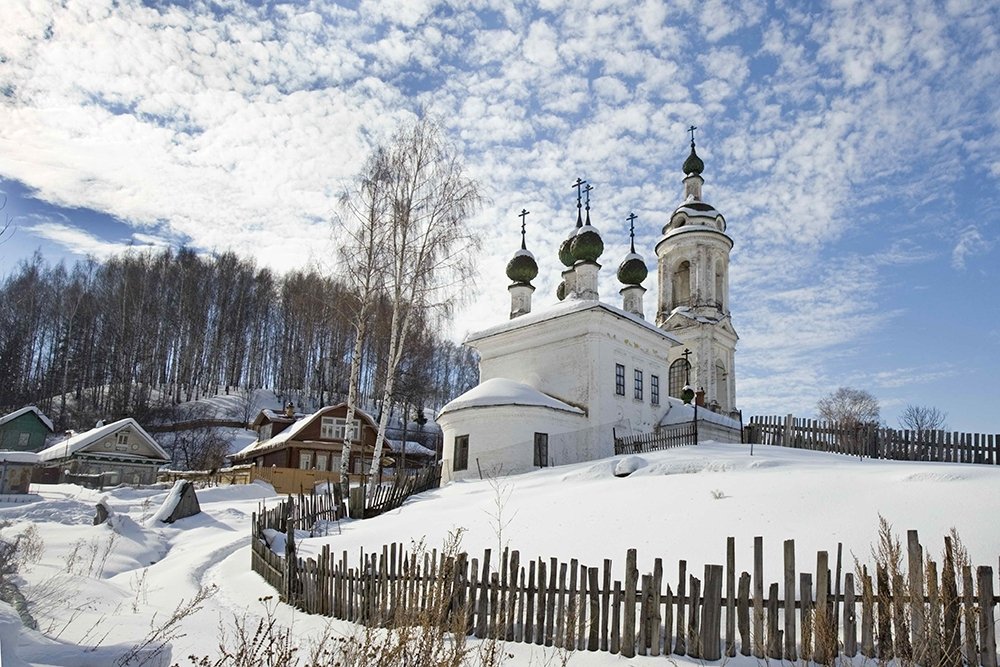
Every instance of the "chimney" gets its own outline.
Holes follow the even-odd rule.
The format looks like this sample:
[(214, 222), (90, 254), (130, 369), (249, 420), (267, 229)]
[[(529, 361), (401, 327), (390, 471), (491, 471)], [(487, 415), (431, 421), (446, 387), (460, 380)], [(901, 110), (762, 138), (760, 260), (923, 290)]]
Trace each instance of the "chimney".
[(289, 418), (293, 418), (295, 414), (294, 405), (290, 400), (285, 406), (284, 415)]

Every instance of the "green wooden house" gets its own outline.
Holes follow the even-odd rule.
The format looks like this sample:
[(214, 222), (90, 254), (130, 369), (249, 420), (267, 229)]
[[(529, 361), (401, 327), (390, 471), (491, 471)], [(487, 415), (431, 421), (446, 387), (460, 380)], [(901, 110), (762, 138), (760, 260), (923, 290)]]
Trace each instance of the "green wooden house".
[(0, 417), (0, 450), (37, 452), (44, 448), (47, 436), (53, 432), (53, 424), (36, 406), (27, 406), (18, 410)]

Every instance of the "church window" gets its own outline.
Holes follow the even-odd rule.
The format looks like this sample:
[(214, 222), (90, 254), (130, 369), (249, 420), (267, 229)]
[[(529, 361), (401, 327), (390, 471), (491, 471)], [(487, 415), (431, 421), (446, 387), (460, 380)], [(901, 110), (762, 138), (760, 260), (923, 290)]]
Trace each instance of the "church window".
[(546, 467), (548, 464), (548, 434), (535, 432), (534, 435), (534, 466), (539, 467)]
[(650, 374), (650, 386), (651, 404), (655, 406), (660, 404), (660, 397), (659, 376)]
[(716, 263), (715, 278), (715, 299), (716, 307), (720, 310), (724, 310), (725, 306), (724, 301), (724, 290), (723, 269), (723, 265), (721, 261)]
[(717, 362), (715, 367), (716, 381), (716, 400), (720, 403), (727, 404), (726, 397), (728, 396), (727, 385), (727, 381), (728, 375), (725, 367), (721, 362)]
[(616, 364), (615, 377), (615, 391), (616, 395), (625, 396), (625, 368), (623, 364)]
[(673, 307), (686, 306), (690, 306), (690, 262), (684, 261), (679, 264), (672, 277), (673, 300)]
[(635, 368), (634, 373), (634, 398), (641, 401), (643, 398), (643, 388), (644, 384), (643, 371)]
[(469, 439), (468, 435), (455, 436), (454, 449), (453, 471), (460, 471), (468, 469), (468, 459)]
[(668, 385), (669, 395), (673, 397), (680, 398), (684, 387), (688, 382), (690, 363), (684, 358), (673, 361), (669, 369)]

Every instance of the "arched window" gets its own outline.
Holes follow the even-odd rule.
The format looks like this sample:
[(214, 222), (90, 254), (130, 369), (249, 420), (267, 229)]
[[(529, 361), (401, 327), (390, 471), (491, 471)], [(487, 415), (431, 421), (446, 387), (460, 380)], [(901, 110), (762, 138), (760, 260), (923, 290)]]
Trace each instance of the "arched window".
[(687, 383), (689, 378), (690, 363), (685, 359), (681, 358), (676, 360), (670, 365), (668, 381), (669, 387), (669, 395), (676, 398), (680, 398), (684, 387)]
[(673, 297), (673, 308), (690, 305), (690, 262), (684, 261), (679, 264), (672, 277)]
[(716, 306), (720, 311), (724, 311), (725, 307), (724, 290), (723, 264), (720, 259), (715, 266), (715, 298)]
[(724, 406), (728, 404), (728, 374), (725, 367), (721, 361), (717, 361), (715, 366), (716, 392), (715, 400)]

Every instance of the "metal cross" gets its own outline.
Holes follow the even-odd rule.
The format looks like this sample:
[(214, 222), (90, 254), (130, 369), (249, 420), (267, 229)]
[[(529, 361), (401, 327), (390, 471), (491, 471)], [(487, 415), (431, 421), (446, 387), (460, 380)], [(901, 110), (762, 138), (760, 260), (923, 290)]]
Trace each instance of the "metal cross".
[(576, 227), (578, 228), (582, 227), (583, 223), (582, 224), (581, 210), (582, 204), (581, 200), (582, 196), (582, 189), (586, 184), (586, 182), (579, 178), (577, 178), (576, 182), (571, 186), (576, 188), (578, 193), (578, 199), (577, 203), (578, 213), (578, 217)]
[(691, 133), (691, 139), (692, 147), (694, 144), (694, 133), (696, 129), (699, 129), (697, 127), (693, 125), (689, 127), (687, 131)]
[(525, 236), (525, 219), (528, 214), (531, 214), (526, 209), (522, 209), (521, 213), (518, 215), (521, 219), (521, 227), (522, 245), (522, 249), (526, 249)]
[(630, 212), (630, 215), (626, 217), (630, 224), (630, 252), (635, 254), (634, 241), (634, 221), (637, 217), (634, 212)]
[(686, 385), (690, 385), (690, 369), (691, 365), (688, 358), (692, 354), (690, 350), (686, 348), (682, 354), (685, 360), (686, 364), (686, 369), (685, 367), (686, 375)]
[(580, 208), (582, 204), (582, 191), (587, 182), (577, 177), (575, 183), (571, 186), (577, 189), (578, 193), (578, 208)]

